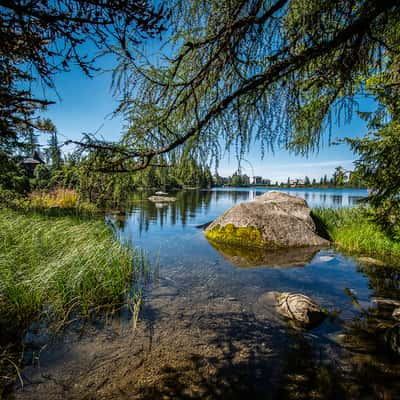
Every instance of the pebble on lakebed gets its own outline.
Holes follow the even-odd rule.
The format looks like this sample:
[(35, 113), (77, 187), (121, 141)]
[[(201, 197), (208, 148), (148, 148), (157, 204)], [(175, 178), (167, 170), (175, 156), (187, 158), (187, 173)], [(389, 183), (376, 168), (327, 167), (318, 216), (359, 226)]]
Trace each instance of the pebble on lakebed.
[(379, 266), (383, 266), (386, 264), (381, 260), (380, 260), (370, 257), (358, 257), (357, 260), (359, 262), (362, 264)]
[(400, 321), (400, 307), (398, 307), (394, 309), (392, 315), (393, 318)]

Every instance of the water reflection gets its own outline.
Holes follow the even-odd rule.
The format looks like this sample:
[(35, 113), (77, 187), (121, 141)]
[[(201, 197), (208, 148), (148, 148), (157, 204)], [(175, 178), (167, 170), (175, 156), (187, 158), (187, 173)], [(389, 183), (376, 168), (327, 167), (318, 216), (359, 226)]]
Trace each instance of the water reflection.
[[(133, 236), (140, 236), (144, 233), (149, 231), (152, 227), (156, 230), (165, 226), (171, 227), (177, 225), (184, 227), (188, 225), (201, 225), (214, 219), (233, 205), (240, 202), (253, 200), (260, 195), (271, 189), (225, 188), (216, 188), (211, 190), (193, 191), (183, 191), (172, 194), (177, 197), (177, 202), (157, 204), (151, 203), (146, 199), (154, 193), (144, 192), (138, 192), (133, 194), (125, 210), (125, 222), (124, 214), (118, 213), (116, 220), (118, 227), (124, 230), (126, 222)], [(326, 189), (322, 190), (312, 189), (274, 189), (304, 198), (308, 203), (310, 207), (339, 207), (356, 205), (359, 201), (367, 196), (367, 191), (359, 189)]]
[[(397, 324), (392, 316), (393, 304), (383, 301), (373, 302), (370, 298), (400, 301), (400, 268), (385, 261), (386, 267), (362, 263), (329, 249), (314, 254), (298, 254), (275, 253), (273, 262), (269, 253), (238, 254), (233, 248), (210, 245), (198, 227), (212, 220), (237, 202), (251, 200), (263, 191), (246, 189), (230, 190), (195, 191), (176, 193), (177, 201), (161, 209), (147, 201), (148, 193), (135, 194), (125, 212), (115, 213), (113, 221), (121, 237), (160, 257), (159, 280), (146, 294), (138, 329), (132, 335), (131, 324), (118, 321), (118, 325), (98, 337), (76, 343), (66, 339), (56, 350), (47, 347), (48, 360), (41, 358), (40, 368), (32, 368), (32, 384), (26, 386), (16, 399), (50, 398), (60, 400), (65, 398), (218, 399), (389, 399), (400, 398), (400, 360), (386, 340), (388, 330)], [(277, 315), (274, 308), (263, 301), (268, 291), (301, 292), (311, 297), (327, 310), (339, 309), (338, 317), (327, 319), (318, 327), (307, 333), (293, 332)], [(360, 197), (366, 196), (366, 191), (314, 190), (294, 190), (296, 194), (306, 197), (311, 206), (346, 206), (355, 204)], [(279, 268), (237, 268), (258, 262), (275, 265)]]
[[(400, 398), (400, 365), (399, 361), (400, 351), (400, 331), (397, 327), (399, 323), (392, 315), (394, 308), (400, 304), (400, 264), (391, 260), (386, 260), (386, 266), (381, 266), (366, 264), (360, 264), (359, 271), (368, 277), (371, 291), (371, 297), (376, 300), (365, 306), (361, 305), (362, 311), (359, 316), (346, 323), (344, 333), (341, 337), (341, 343), (349, 351), (350, 356), (343, 364), (355, 379), (352, 385), (352, 390), (357, 392), (357, 398), (373, 394), (374, 398), (391, 399)], [(354, 301), (358, 301), (356, 295)]]
[[(249, 303), (254, 303), (257, 295), (269, 290), (299, 291), (319, 298), (324, 307), (341, 309), (340, 319), (325, 323), (308, 337), (287, 332), (292, 337), (290, 345), (282, 356), (287, 365), (282, 373), (279, 385), (275, 385), (277, 398), (363, 398), (369, 393), (378, 398), (395, 398), (399, 393), (399, 362), (389, 350), (385, 339), (385, 333), (395, 322), (391, 316), (392, 306), (370, 303), (370, 296), (399, 299), (399, 269), (355, 264), (350, 260), (335, 253), (320, 253), (315, 257), (316, 249), (299, 249), (274, 253), (253, 249), (246, 251), (233, 246), (208, 243), (199, 227), (214, 219), (235, 204), (244, 201), (249, 201), (264, 193), (264, 189), (229, 189), (176, 192), (177, 201), (161, 208), (147, 201), (148, 193), (141, 193), (134, 196), (125, 216), (119, 215), (116, 220), (121, 237), (131, 237), (133, 242), (150, 251), (160, 250), (163, 272), (178, 282), (181, 292), (186, 288), (193, 295), (198, 288), (215, 293), (232, 292), (247, 299)], [(304, 198), (311, 207), (345, 207), (354, 205), (367, 196), (366, 190), (347, 190), (286, 189), (282, 191)], [(168, 370), (166, 374), (167, 382), (180, 382), (184, 372)], [(247, 331), (242, 325), (223, 340), (237, 340), (239, 334)], [(345, 288), (352, 288), (351, 293), (356, 293), (358, 307), (345, 293)], [(278, 268), (249, 269), (244, 267), (270, 265)], [(227, 371), (221, 368), (221, 379), (228, 378)], [(246, 377), (241, 377), (237, 384), (243, 385)], [(262, 376), (268, 375), (268, 369), (262, 369)], [(222, 320), (218, 319), (216, 326), (221, 326)], [(255, 330), (254, 326), (250, 324), (248, 329)], [(218, 363), (223, 363), (223, 359), (218, 359)], [(249, 384), (247, 392), (253, 387)]]
[(219, 243), (209, 240), (209, 242), (214, 249), (233, 265), (240, 268), (244, 268), (262, 266), (286, 268), (289, 267), (301, 267), (309, 263), (317, 252), (322, 249), (319, 247), (309, 247), (289, 249), (266, 250), (261, 248), (252, 248), (241, 246), (237, 246), (224, 243)]

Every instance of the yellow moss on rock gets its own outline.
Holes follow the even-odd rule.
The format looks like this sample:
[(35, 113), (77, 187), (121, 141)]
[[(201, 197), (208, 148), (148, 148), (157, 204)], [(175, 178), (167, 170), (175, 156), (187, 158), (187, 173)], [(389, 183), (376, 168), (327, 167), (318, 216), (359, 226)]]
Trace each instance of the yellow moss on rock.
[(206, 231), (205, 234), (208, 239), (218, 242), (241, 245), (244, 246), (261, 247), (265, 247), (265, 243), (262, 238), (262, 233), (260, 229), (256, 227), (252, 226), (244, 227), (236, 227), (232, 224), (227, 224), (226, 226), (222, 226), (218, 225), (209, 230)]

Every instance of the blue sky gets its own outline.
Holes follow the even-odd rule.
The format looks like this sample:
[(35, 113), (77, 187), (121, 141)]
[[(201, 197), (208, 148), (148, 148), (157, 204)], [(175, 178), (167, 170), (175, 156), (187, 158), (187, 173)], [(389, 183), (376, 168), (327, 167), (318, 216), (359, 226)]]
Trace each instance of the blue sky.
[[(56, 85), (60, 100), (53, 92), (46, 93), (56, 101), (43, 116), (50, 117), (57, 126), (61, 141), (68, 139), (80, 139), (83, 132), (97, 133), (97, 135), (112, 140), (117, 140), (123, 130), (124, 121), (120, 118), (112, 118), (111, 114), (117, 105), (117, 101), (112, 96), (110, 91), (111, 79), (111, 72), (99, 74), (92, 79), (87, 77), (76, 68), (70, 72), (61, 74), (56, 79)], [(258, 143), (253, 143), (247, 158), (254, 169), (254, 174), (268, 178), (275, 182), (286, 181), (288, 177), (299, 178), (306, 176), (317, 179), (326, 174), (331, 175), (335, 167), (340, 165), (346, 169), (352, 169), (352, 162), (356, 159), (346, 144), (331, 146), (327, 144), (328, 140), (324, 140), (324, 144), (317, 154), (313, 154), (308, 157), (296, 156), (280, 149), (273, 154), (267, 153), (262, 160)], [(350, 136), (348, 137), (362, 136), (367, 130), (364, 122), (354, 114), (351, 124), (333, 127), (332, 138)], [(231, 175), (238, 167), (234, 153), (223, 156), (218, 171), (221, 176)], [(365, 111), (371, 109), (374, 104), (370, 101), (360, 99), (360, 109)], [(248, 163), (242, 163), (242, 170), (249, 175), (253, 174), (251, 167)], [(103, 66), (110, 66), (110, 60), (103, 60)], [(43, 144), (46, 138), (41, 138)]]
[[(318, 152), (311, 154), (307, 157), (301, 156), (297, 156), (285, 150), (278, 150), (273, 154), (267, 153), (262, 160), (260, 152), (258, 143), (255, 143), (251, 146), (250, 152), (247, 159), (250, 163), (243, 162), (242, 167), (243, 172), (250, 176), (254, 174), (270, 179), (274, 182), (286, 182), (288, 178), (303, 178), (307, 176), (312, 179), (314, 178), (318, 179), (325, 175), (331, 176), (336, 166), (341, 166), (348, 171), (354, 168), (353, 163), (356, 157), (347, 144), (333, 145), (329, 145), (328, 140), (329, 136), (327, 132), (325, 133), (323, 143)], [(368, 131), (364, 122), (354, 113), (351, 123), (339, 126), (333, 126), (331, 134), (332, 141), (337, 138), (352, 137), (361, 137)], [(237, 162), (234, 155), (226, 155), (222, 161), (219, 170), (220, 176), (230, 175), (237, 167)], [(360, 99), (360, 110), (371, 110), (374, 104), (369, 100)]]

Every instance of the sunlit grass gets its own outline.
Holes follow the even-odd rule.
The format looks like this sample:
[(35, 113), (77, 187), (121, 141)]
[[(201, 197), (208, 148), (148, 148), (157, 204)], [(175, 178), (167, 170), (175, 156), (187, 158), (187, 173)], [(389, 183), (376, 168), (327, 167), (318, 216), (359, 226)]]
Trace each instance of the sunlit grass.
[(355, 207), (351, 208), (341, 208), (337, 209), (329, 208), (317, 208), (313, 209), (313, 213), (326, 229), (331, 239), (338, 248), (350, 252), (373, 255), (383, 255), (400, 256), (400, 243), (387, 235), (372, 219), (367, 207)]
[(72, 189), (58, 188), (51, 191), (36, 191), (29, 194), (27, 207), (39, 210), (74, 210), (77, 212), (92, 213), (96, 212), (96, 207), (92, 204), (82, 201), (76, 191)]
[(4, 381), (15, 379), (9, 371), (17, 372), (18, 359), (18, 351), (15, 347), (32, 322), (39, 319), (48, 323), (54, 331), (61, 329), (68, 323), (75, 320), (114, 314), (123, 307), (127, 307), (132, 312), (133, 326), (136, 326), (140, 309), (143, 286), (152, 278), (152, 267), (142, 251), (136, 251), (128, 244), (118, 241), (110, 226), (106, 225), (102, 219), (81, 219), (71, 216), (52, 217), (41, 213), (32, 213), (25, 214), (7, 209), (0, 209), (0, 356), (0, 398)]
[(135, 253), (132, 248), (117, 241), (110, 228), (101, 220), (82, 220), (67, 216), (55, 218), (36, 214), (25, 215), (9, 210), (0, 210), (0, 297), (3, 313), (12, 314), (15, 321), (23, 324), (35, 318), (44, 316), (53, 321), (65, 321), (71, 313), (86, 317), (95, 311), (104, 310), (112, 312), (122, 305), (126, 300), (134, 282), (143, 277), (147, 280), (151, 267), (140, 252)]

